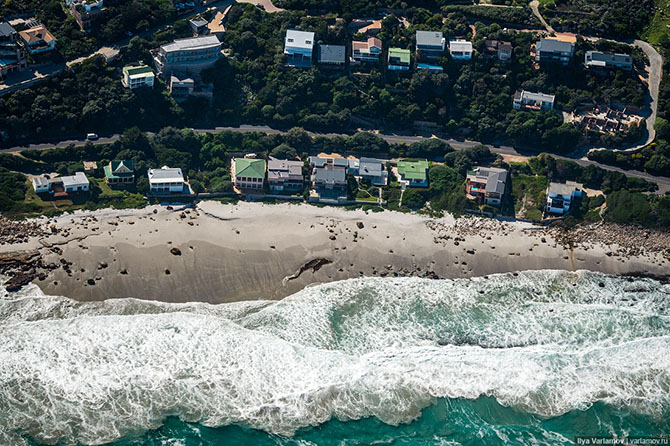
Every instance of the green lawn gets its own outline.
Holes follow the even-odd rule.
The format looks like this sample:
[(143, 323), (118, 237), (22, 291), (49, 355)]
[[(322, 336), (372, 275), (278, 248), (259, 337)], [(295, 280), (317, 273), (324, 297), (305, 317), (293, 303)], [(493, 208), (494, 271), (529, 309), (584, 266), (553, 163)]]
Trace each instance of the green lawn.
[(656, 3), (657, 10), (649, 25), (642, 34), (643, 39), (654, 45), (659, 45), (663, 36), (667, 36), (664, 39), (670, 38), (670, 29), (668, 29), (668, 25), (670, 25), (670, 0), (657, 0)]

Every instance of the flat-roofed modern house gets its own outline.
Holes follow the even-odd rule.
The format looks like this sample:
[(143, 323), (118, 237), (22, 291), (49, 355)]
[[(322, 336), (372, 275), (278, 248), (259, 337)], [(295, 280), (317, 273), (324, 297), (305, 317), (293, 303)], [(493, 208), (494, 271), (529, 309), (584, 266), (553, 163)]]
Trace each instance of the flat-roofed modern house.
[(388, 173), (386, 170), (386, 164), (378, 159), (365, 157), (361, 157), (360, 160), (349, 160), (349, 171), (360, 181), (367, 181), (376, 186), (383, 186), (387, 184)]
[(32, 178), (32, 182), (34, 190), (37, 193), (48, 193), (50, 189), (50, 181), (46, 178), (42, 176), (36, 176)]
[(151, 68), (145, 65), (139, 65), (137, 66), (127, 66), (123, 67), (123, 74), (122, 83), (126, 88), (133, 89), (140, 87), (153, 87), (155, 78), (155, 74)]
[(600, 68), (615, 69), (617, 68), (625, 70), (632, 70), (633, 64), (632, 56), (626, 54), (616, 53), (608, 53), (596, 51), (587, 51), (585, 54), (585, 66), (588, 68)]
[(506, 183), (508, 175), (507, 170), (493, 167), (477, 167), (466, 174), (466, 194), (467, 198), (477, 200), (479, 204), (486, 204), (499, 207), (506, 190)]
[(237, 189), (262, 191), (264, 185), (266, 170), (266, 163), (264, 159), (248, 158), (233, 158), (231, 165), (231, 175), (234, 180), (234, 184)]
[(575, 198), (582, 196), (583, 185), (572, 181), (568, 181), (565, 183), (560, 183), (550, 182), (547, 192), (547, 200), (545, 208), (545, 212), (550, 214), (563, 215), (569, 212)]
[(150, 186), (150, 193), (155, 194), (183, 193), (185, 184), (181, 168), (169, 168), (168, 166), (164, 166), (159, 169), (149, 169), (148, 175)]
[(134, 164), (133, 160), (113, 160), (103, 167), (106, 183), (109, 185), (133, 183), (135, 178), (134, 175)]
[(473, 51), (473, 47), (472, 42), (464, 40), (459, 39), (455, 40), (449, 40), (449, 49), (451, 57), (456, 60), (468, 60), (472, 59)]
[(318, 45), (318, 55), (317, 57), (318, 63), (326, 65), (342, 67), (345, 65), (346, 57), (346, 47), (339, 45)]
[(410, 67), (411, 57), (410, 50), (406, 49), (396, 48), (390, 48), (388, 52), (388, 69), (394, 71), (408, 71)]
[(19, 35), (27, 51), (31, 54), (37, 54), (52, 51), (55, 49), (56, 39), (46, 28), (43, 24), (36, 27), (27, 29), (19, 32)]
[(312, 32), (300, 31), (290, 29), (286, 31), (284, 53), (287, 57), (287, 65), (307, 67), (312, 65), (314, 42), (315, 34)]
[(348, 168), (348, 160), (341, 158), (330, 158), (310, 157), (310, 163), (313, 167), (311, 177), (311, 185), (320, 200), (335, 200), (339, 201), (346, 199), (347, 191), (347, 181), (346, 176)]
[(515, 92), (513, 104), (513, 108), (517, 110), (544, 111), (553, 109), (554, 105), (555, 96), (542, 93), (529, 92), (524, 90), (520, 90)]
[(494, 57), (501, 61), (509, 61), (512, 57), (513, 47), (510, 42), (493, 40), (485, 40), (485, 44), (484, 55), (490, 57)]
[(428, 187), (428, 161), (424, 160), (420, 160), (418, 161), (398, 161), (397, 166), (397, 173), (399, 178), (399, 182), (404, 185), (410, 187)]
[(36, 193), (48, 193), (57, 198), (65, 197), (69, 195), (84, 192), (88, 192), (90, 187), (90, 183), (84, 172), (77, 172), (73, 175), (69, 176), (64, 176), (48, 179), (43, 176), (35, 177), (32, 180), (33, 186)]
[(181, 39), (176, 39), (172, 43), (161, 46), (154, 55), (154, 63), (160, 75), (168, 76), (175, 72), (199, 73), (201, 71), (214, 65), (221, 55), (221, 43), (217, 36), (212, 35)]
[(295, 192), (302, 191), (304, 186), (304, 180), (302, 172), (303, 165), (303, 161), (296, 161), (276, 159), (271, 157), (268, 163), (268, 183), (270, 191), (275, 192)]
[(27, 68), (27, 63), (24, 51), (18, 43), (19, 35), (9, 23), (4, 22), (0, 22), (0, 79), (4, 78), (10, 73), (18, 72)]
[(573, 57), (575, 45), (573, 43), (551, 38), (544, 38), (535, 43), (535, 60), (537, 63), (552, 62), (560, 63), (563, 65), (568, 65)]
[(201, 17), (196, 17), (188, 21), (191, 28), (192, 32), (194, 36), (201, 36), (209, 34), (208, 22)]
[(352, 60), (360, 62), (378, 62), (382, 50), (382, 43), (380, 39), (371, 36), (367, 41), (352, 41)]
[(438, 59), (445, 51), (446, 40), (443, 36), (442, 32), (434, 31), (416, 31), (416, 50), (418, 59)]

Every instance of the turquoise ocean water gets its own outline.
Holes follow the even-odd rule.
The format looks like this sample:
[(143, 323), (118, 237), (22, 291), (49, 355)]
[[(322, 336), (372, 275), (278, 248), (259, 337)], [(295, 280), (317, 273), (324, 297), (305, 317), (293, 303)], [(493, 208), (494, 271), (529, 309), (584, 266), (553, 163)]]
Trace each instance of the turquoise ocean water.
[(670, 436), (670, 286), (653, 280), (612, 277), (586, 272), (538, 271), (459, 280), (393, 279), (356, 279), (308, 288), (280, 302), (259, 301), (219, 305), (169, 304), (127, 298), (87, 304), (42, 294), (35, 286), (0, 299), (0, 445), (77, 444), (111, 444), (115, 446), (268, 445), (555, 445), (572, 444), (575, 436)]

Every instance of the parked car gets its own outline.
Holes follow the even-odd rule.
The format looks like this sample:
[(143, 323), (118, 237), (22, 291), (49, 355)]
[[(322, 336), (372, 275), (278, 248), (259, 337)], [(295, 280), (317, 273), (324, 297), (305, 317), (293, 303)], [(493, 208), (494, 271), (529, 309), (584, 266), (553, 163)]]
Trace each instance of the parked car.
[(257, 3), (256, 5), (259, 9), (264, 10), (265, 10), (265, 8), (263, 4), (261, 3)]
[(99, 137), (96, 133), (87, 133), (86, 139), (92, 141), (94, 141), (100, 138)]

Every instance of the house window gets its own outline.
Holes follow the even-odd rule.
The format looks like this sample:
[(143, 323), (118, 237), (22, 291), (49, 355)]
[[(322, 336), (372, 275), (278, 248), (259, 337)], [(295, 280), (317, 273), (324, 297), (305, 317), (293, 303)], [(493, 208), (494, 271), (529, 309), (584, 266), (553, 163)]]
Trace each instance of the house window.
[(288, 38), (288, 42), (290, 43), (294, 42), (294, 39), (292, 38)]

